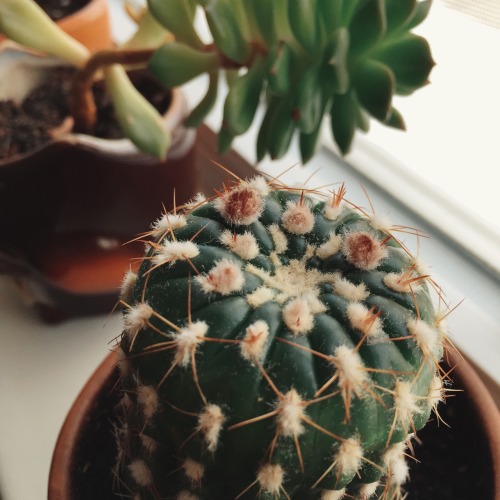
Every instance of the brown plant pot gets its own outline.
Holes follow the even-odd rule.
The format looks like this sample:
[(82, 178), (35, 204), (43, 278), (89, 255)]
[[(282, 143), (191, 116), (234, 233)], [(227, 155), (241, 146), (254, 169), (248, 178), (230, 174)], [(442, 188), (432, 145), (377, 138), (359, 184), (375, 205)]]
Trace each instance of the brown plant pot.
[[(253, 172), (250, 166), (233, 155), (222, 157), (215, 154), (215, 139), (205, 127), (197, 142), (195, 130), (184, 128), (183, 123), (188, 111), (185, 99), (177, 88), (170, 93), (170, 105), (164, 116), (165, 127), (172, 132), (172, 143), (166, 161), (159, 161), (141, 153), (127, 139), (109, 140), (78, 134), (68, 134), (28, 153), (15, 155), (0, 162), (0, 274), (10, 275), (18, 285), (25, 302), (35, 307), (46, 321), (53, 322), (72, 317), (100, 313), (109, 313), (117, 302), (119, 287), (125, 271), (144, 253), (144, 245), (137, 241), (125, 245), (149, 228), (151, 223), (161, 215), (162, 211), (184, 203), (200, 191), (210, 194), (227, 175), (208, 163), (210, 159), (243, 166), (242, 176)], [(4, 71), (11, 68), (34, 72), (33, 59), (45, 67), (53, 62), (6, 46)], [(10, 95), (18, 90), (15, 85), (5, 88), (4, 94)]]
[[(423, 444), (415, 448), (417, 461), (411, 465), (408, 500), (500, 500), (500, 413), (480, 378), (468, 363), (456, 354), (450, 353), (443, 369), (448, 370), (453, 367), (454, 388), (463, 390), (447, 400), (440, 408), (440, 414), (450, 426), (438, 425), (437, 421), (430, 422), (418, 435)], [(116, 388), (118, 373), (115, 366), (116, 356), (112, 352), (98, 368), (80, 394), (69, 413), (60, 433), (54, 452), (49, 479), (48, 500), (109, 500), (113, 498), (113, 479), (111, 471), (116, 453), (112, 427), (117, 418), (115, 410), (121, 396)]]
[[(112, 44), (112, 38), (108, 0), (89, 0), (87, 4), (79, 10), (61, 19), (56, 23), (61, 29), (80, 42), (93, 52), (99, 49), (110, 47)], [(6, 38), (2, 35), (0, 35), (0, 43)]]

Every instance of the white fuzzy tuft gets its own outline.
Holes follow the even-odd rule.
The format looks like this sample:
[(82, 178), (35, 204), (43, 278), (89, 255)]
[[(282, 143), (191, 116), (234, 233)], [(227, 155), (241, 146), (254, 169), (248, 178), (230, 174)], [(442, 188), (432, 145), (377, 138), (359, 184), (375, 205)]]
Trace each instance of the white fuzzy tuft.
[(441, 378), (437, 375), (432, 378), (427, 397), (430, 407), (436, 408), (439, 403), (444, 401), (444, 393), (443, 382)]
[(423, 320), (417, 319), (412, 319), (407, 322), (407, 327), (411, 336), (414, 337), (417, 343), (424, 353), (435, 353), (440, 344), (440, 336), (438, 332)]
[(120, 294), (119, 299), (128, 304), (131, 300), (133, 295), (133, 289), (135, 284), (137, 280), (137, 274), (130, 269), (125, 273), (125, 274), (122, 280), (120, 290)]
[(204, 194), (202, 193), (197, 193), (193, 198), (186, 203), (185, 203), (184, 207), (189, 210), (192, 210), (204, 204), (207, 200)]
[(360, 302), (364, 300), (369, 296), (369, 292), (363, 282), (357, 285), (340, 276), (341, 275), (336, 275), (333, 284), (334, 290), (336, 294), (350, 301), (355, 302)]
[(390, 468), (391, 464), (403, 457), (407, 447), (406, 442), (402, 441), (393, 444), (387, 448), (382, 457), (385, 464)]
[(346, 489), (344, 488), (340, 490), (322, 490), (320, 500), (340, 500), (345, 497)]
[(222, 216), (228, 222), (237, 225), (249, 225), (257, 221), (264, 207), (264, 200), (258, 191), (254, 188), (250, 186), (244, 181), (241, 184), (222, 194), (214, 201), (214, 207)]
[(343, 240), (342, 251), (347, 261), (356, 267), (363, 270), (373, 270), (377, 268), (382, 260), (387, 256), (387, 250), (376, 237), (367, 232), (360, 231), (348, 233)]
[(396, 460), (391, 464), (390, 473), (390, 480), (391, 484), (397, 485), (401, 485), (407, 481), (409, 474), (409, 467), (403, 455), (402, 457)]
[(246, 329), (245, 337), (240, 345), (242, 355), (244, 359), (251, 361), (259, 359), (263, 356), (265, 348), (269, 335), (269, 325), (263, 320), (257, 320), (249, 326)]
[(395, 388), (394, 401), (395, 410), (397, 413), (399, 422), (404, 426), (409, 425), (413, 420), (413, 414), (417, 414), (422, 413), (423, 410), (417, 405), (418, 397), (412, 393), (412, 384), (409, 382), (397, 381)]
[(223, 259), (216, 264), (210, 271), (208, 274), (199, 276), (195, 278), (205, 292), (215, 292), (224, 295), (228, 295), (233, 292), (241, 290), (244, 284), (244, 276), (239, 264), (233, 261), (227, 259)]
[(140, 437), (141, 443), (146, 454), (151, 456), (156, 450), (158, 446), (158, 443), (154, 439), (149, 436), (145, 434), (141, 434)]
[(279, 402), (277, 408), (279, 412), (277, 418), (282, 435), (286, 437), (293, 437), (300, 436), (305, 430), (301, 419), (305, 416), (305, 406), (300, 396), (294, 388), (287, 392)]
[(208, 450), (212, 452), (216, 450), (219, 440), (220, 433), (225, 419), (225, 417), (220, 407), (214, 404), (208, 404), (199, 415), (198, 420), (197, 430), (203, 433), (208, 446)]
[(399, 274), (397, 273), (391, 273), (387, 274), (384, 278), (384, 284), (391, 289), (397, 292), (402, 293), (409, 293), (418, 291), (421, 287), (421, 283), (417, 281), (412, 281), (412, 277), (413, 278), (417, 276), (412, 272), (405, 271)]
[(281, 230), (278, 225), (274, 224), (268, 226), (269, 233), (270, 233), (274, 243), (275, 249), (276, 254), (280, 254), (285, 252), (288, 247), (288, 241), (286, 236)]
[(198, 485), (200, 484), (203, 478), (205, 470), (203, 464), (197, 462), (190, 458), (186, 458), (182, 465), (185, 474), (192, 483)]
[(149, 419), (154, 416), (157, 412), (159, 408), (159, 398), (156, 389), (152, 386), (143, 385), (139, 385), (137, 389), (138, 397), (138, 402), (142, 410), (145, 417)]
[(337, 203), (336, 196), (332, 196), (329, 201), (326, 202), (324, 207), (323, 214), (326, 219), (334, 221), (337, 220), (344, 208), (344, 202)]
[(165, 240), (160, 247), (156, 251), (152, 259), (152, 263), (155, 265), (167, 264), (172, 265), (177, 261), (191, 259), (199, 255), (199, 248), (194, 242), (188, 241), (177, 241)]
[(370, 219), (370, 223), (373, 228), (380, 231), (388, 233), (393, 225), (388, 216), (385, 215), (373, 214), (371, 218)]
[(290, 331), (295, 335), (304, 334), (310, 331), (314, 325), (314, 317), (308, 300), (304, 297), (297, 297), (290, 301), (289, 301), (283, 309), (283, 320)]
[(338, 253), (342, 246), (342, 237), (334, 233), (331, 233), (328, 240), (316, 249), (316, 254), (320, 259), (324, 260)]
[(274, 290), (264, 286), (261, 286), (251, 293), (246, 295), (246, 299), (248, 303), (251, 307), (256, 308), (265, 303), (274, 299), (276, 293)]
[(414, 268), (417, 273), (422, 276), (428, 276), (432, 274), (432, 272), (431, 268), (425, 260), (424, 260), (420, 257), (415, 257), (414, 260)]
[(363, 451), (358, 438), (352, 437), (342, 442), (334, 458), (339, 475), (351, 475), (356, 473), (360, 467), (363, 456)]
[(129, 359), (121, 347), (120, 347), (116, 349), (117, 358), (117, 362), (116, 363), (121, 376), (126, 377), (130, 374), (131, 370), (131, 363)]
[(306, 202), (289, 202), (285, 211), (282, 216), (282, 225), (287, 231), (293, 234), (301, 235), (309, 233), (313, 228), (315, 223), (315, 219), (310, 207)]
[(144, 303), (140, 303), (128, 309), (124, 314), (124, 323), (127, 333), (134, 334), (138, 331), (147, 328), (149, 320), (153, 313), (153, 309), (145, 302)]
[(176, 500), (200, 500), (200, 498), (196, 495), (186, 490), (183, 490), (177, 495)]
[(348, 305), (347, 310), (347, 315), (352, 327), (358, 330), (368, 337), (379, 337), (383, 335), (382, 322), (378, 316), (366, 308), (363, 304), (355, 302)]
[(229, 230), (225, 230), (221, 235), (220, 240), (225, 246), (244, 260), (251, 260), (258, 256), (259, 252), (259, 247), (256, 238), (249, 231), (242, 234), (231, 233)]
[(125, 413), (129, 413), (133, 410), (134, 404), (132, 400), (129, 395), (130, 394), (124, 393), (123, 397), (120, 400), (120, 405), (123, 409)]
[(367, 374), (360, 356), (355, 350), (345, 345), (342, 345), (336, 348), (332, 361), (338, 372), (338, 383), (341, 388), (348, 388), (358, 395), (361, 394), (362, 390), (366, 383), (367, 379)]
[(270, 186), (266, 180), (263, 176), (256, 176), (246, 182), (248, 186), (256, 190), (259, 194), (263, 196), (267, 196), (271, 190)]
[(130, 473), (136, 484), (142, 487), (149, 487), (153, 485), (153, 477), (150, 469), (143, 459), (136, 459), (131, 462), (128, 466)]
[(190, 364), (192, 352), (197, 349), (198, 345), (203, 342), (205, 336), (208, 330), (208, 325), (203, 321), (197, 321), (181, 329), (178, 333), (171, 334), (176, 347), (175, 360), (179, 365), (185, 367)]
[(361, 500), (367, 500), (373, 495), (374, 495), (379, 485), (379, 481), (374, 481), (376, 482), (362, 484), (359, 489), (358, 495)]
[(164, 235), (171, 230), (174, 230), (183, 227), (188, 223), (185, 216), (181, 214), (164, 214), (159, 218), (151, 225), (152, 233), (153, 237), (158, 238)]
[(257, 476), (257, 479), (261, 489), (265, 492), (275, 495), (278, 495), (280, 492), (284, 478), (284, 472), (281, 466), (276, 464), (264, 464), (260, 469)]

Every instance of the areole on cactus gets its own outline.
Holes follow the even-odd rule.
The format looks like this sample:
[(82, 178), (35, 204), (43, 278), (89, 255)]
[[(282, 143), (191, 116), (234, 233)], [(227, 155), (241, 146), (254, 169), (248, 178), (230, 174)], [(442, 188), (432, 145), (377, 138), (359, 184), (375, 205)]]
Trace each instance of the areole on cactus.
[(443, 376), (438, 367), (446, 340), (443, 317), (432, 308), (431, 291), (437, 287), (419, 262), (393, 233), (400, 228), (345, 201), (344, 186), (328, 195), (289, 188), (277, 181), (257, 177), (227, 185), (211, 199), (200, 198), (157, 220), (144, 238), (148, 250), (137, 274), (128, 271), (122, 289), (125, 328), (118, 351), (123, 392), (123, 424), (117, 431), (119, 453), (115, 470), (119, 490), (135, 499), (163, 498), (212, 500), (266, 498), (291, 499), (400, 498), (409, 471), (405, 458), (414, 436), (444, 396)]

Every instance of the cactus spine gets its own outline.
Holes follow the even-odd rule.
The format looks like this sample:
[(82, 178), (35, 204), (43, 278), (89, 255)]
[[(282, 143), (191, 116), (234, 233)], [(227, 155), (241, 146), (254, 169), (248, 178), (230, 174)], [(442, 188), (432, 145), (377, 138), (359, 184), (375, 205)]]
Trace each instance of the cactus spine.
[(238, 180), (209, 200), (200, 199), (158, 220), (147, 235), (147, 253), (137, 274), (127, 273), (122, 292), (125, 328), (119, 348), (123, 405), (123, 427), (118, 431), (119, 454), (115, 471), (121, 488), (134, 499), (174, 498), (178, 500), (283, 499), (400, 498), (408, 472), (404, 452), (414, 434), (424, 425), (443, 396), (443, 382), (437, 366), (446, 339), (443, 326), (432, 305), (430, 289), (435, 285), (404, 245), (397, 240), (390, 225), (381, 218), (369, 215), (345, 201), (343, 186), (329, 197), (295, 190), (259, 177), (247, 181)]

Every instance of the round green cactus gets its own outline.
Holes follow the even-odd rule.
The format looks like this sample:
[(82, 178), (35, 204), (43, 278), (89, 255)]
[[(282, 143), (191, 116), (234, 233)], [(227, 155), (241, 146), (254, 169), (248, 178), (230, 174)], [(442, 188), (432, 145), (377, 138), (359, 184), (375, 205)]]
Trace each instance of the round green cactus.
[[(179, 85), (203, 73), (210, 75), (209, 89), (188, 120), (189, 125), (198, 126), (215, 102), (220, 71), (229, 72), (229, 90), (225, 99), (223, 119), (219, 136), (219, 145), (222, 150), (228, 149), (233, 139), (247, 130), (253, 122), (261, 93), (266, 95), (267, 105), (257, 142), (257, 155), (260, 160), (268, 153), (275, 159), (285, 155), (295, 131), (299, 134), (300, 149), (304, 163), (313, 155), (324, 116), (329, 115), (334, 138), (343, 154), (349, 150), (356, 129), (368, 130), (370, 116), (389, 126), (405, 129), (403, 118), (391, 103), (394, 94), (407, 95), (426, 84), (434, 63), (426, 40), (410, 31), (427, 17), (431, 1), (410, 0), (223, 0), (148, 0), (149, 7), (160, 23), (175, 34), (176, 42), (167, 44), (157, 50), (149, 63), (150, 70), (167, 86)], [(206, 46), (197, 34), (193, 22), (197, 4), (202, 6), (214, 43)]]
[(146, 236), (148, 251), (137, 274), (127, 272), (122, 291), (125, 329), (119, 346), (119, 363), (123, 391), (123, 425), (118, 431), (119, 454), (116, 469), (120, 488), (134, 499), (163, 498), (217, 500), (265, 498), (282, 499), (398, 498), (408, 473), (404, 452), (412, 436), (424, 425), (444, 394), (438, 366), (446, 336), (441, 319), (434, 313), (429, 288), (435, 286), (420, 264), (394, 235), (386, 219), (369, 215), (344, 200), (344, 187), (328, 196), (313, 195), (258, 178), (225, 186), (211, 201), (201, 198), (158, 220)]

